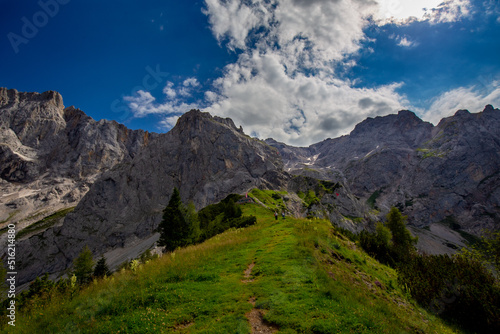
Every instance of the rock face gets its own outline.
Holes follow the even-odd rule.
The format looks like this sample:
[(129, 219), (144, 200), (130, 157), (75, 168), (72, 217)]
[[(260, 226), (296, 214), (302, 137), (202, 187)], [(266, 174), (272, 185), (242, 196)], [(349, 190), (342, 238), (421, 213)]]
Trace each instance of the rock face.
[[(161, 219), (162, 211), (168, 203), (173, 187), (178, 187), (184, 202), (193, 201), (197, 208), (219, 201), (231, 193), (243, 193), (255, 187), (279, 188), (285, 185), (287, 177), (282, 171), (282, 162), (277, 150), (258, 140), (248, 137), (228, 119), (222, 119), (194, 110), (182, 116), (175, 127), (169, 132), (159, 136), (133, 158), (113, 167), (96, 181), (74, 211), (66, 217), (63, 225), (55, 227), (21, 242), (19, 246), (19, 260), (22, 264), (22, 281), (28, 281), (45, 272), (58, 272), (67, 268), (85, 245), (89, 246), (97, 256), (118, 248), (133, 248), (146, 239), (150, 244), (157, 240), (151, 237)], [(108, 263), (113, 267), (119, 263)]]
[(80, 110), (73, 107), (65, 108), (60, 94), (52, 91), (41, 93), (20, 93), (13, 89), (0, 88), (0, 220), (2, 224), (15, 223), (21, 228), (64, 208), (75, 206), (86, 193), (91, 185), (100, 174), (124, 160), (130, 160), (157, 135), (140, 130), (133, 131), (113, 121), (95, 121)]
[(396, 115), (368, 119), (357, 125), (350, 135), (324, 141), (306, 148), (294, 148), (267, 139), (267, 143), (280, 149), (291, 174), (314, 175), (335, 181), (342, 180), (354, 194), (381, 211), (381, 217), (393, 206), (399, 207), (414, 226), (423, 227), (440, 222), (445, 222), (470, 233), (479, 234), (483, 228), (500, 229), (500, 111), (489, 105), (481, 112), (474, 115), (465, 110), (458, 111), (455, 115), (444, 119), (436, 126), (421, 120), (410, 111), (401, 111)]

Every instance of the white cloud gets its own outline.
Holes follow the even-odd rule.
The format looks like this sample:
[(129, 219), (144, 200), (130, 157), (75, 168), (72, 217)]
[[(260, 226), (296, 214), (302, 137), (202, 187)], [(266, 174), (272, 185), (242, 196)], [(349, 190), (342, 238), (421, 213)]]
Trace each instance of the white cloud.
[(432, 8), (426, 12), (424, 18), (429, 20), (432, 23), (438, 23), (453, 22), (458, 21), (465, 17), (468, 17), (472, 12), (472, 6), (469, 0), (449, 0), (443, 2), (437, 8)]
[(419, 44), (415, 41), (413, 41), (408, 38), (408, 36), (396, 36), (393, 38), (397, 41), (398, 41), (397, 45), (403, 47), (405, 47), (409, 48), (417, 46)]
[(199, 83), (197, 79), (193, 77), (186, 79), (183, 81), (183, 85), (186, 87), (192, 86), (190, 87), (195, 87), (199, 86)]
[[(315, 0), (283, 0), (278, 2), (274, 15), (275, 24), (271, 32), (283, 48), (291, 44), (295, 47), (299, 45), (307, 50), (311, 48), (315, 57), (310, 60), (314, 62), (318, 61), (341, 60), (346, 54), (350, 54), (359, 50), (360, 46), (359, 42), (364, 39), (363, 29), (367, 23), (365, 16), (376, 7), (373, 1), (337, 1)], [(300, 44), (296, 43), (297, 38), (304, 41)]]
[(166, 86), (164, 87), (163, 92), (169, 99), (174, 99), (177, 95), (177, 93), (175, 89), (173, 89), (173, 85), (175, 85), (171, 82), (167, 82)]
[[(164, 114), (165, 118), (160, 123), (167, 129), (173, 126), (181, 114), (191, 109), (205, 106), (204, 110), (219, 116), (230, 117), (248, 133), (263, 138), (271, 137), (290, 144), (305, 146), (327, 138), (346, 134), (359, 122), (368, 117), (393, 113), (405, 108), (410, 108), (409, 103), (398, 91), (402, 84), (396, 83), (370, 88), (357, 88), (354, 83), (340, 77), (333, 68), (349, 68), (356, 65), (355, 61), (347, 57), (359, 51), (363, 41), (368, 41), (363, 30), (374, 21), (380, 25), (388, 23), (405, 24), (416, 20), (437, 23), (457, 21), (470, 14), (470, 0), (337, 0), (206, 0), (203, 12), (207, 15), (213, 35), (221, 44), (238, 54), (238, 60), (224, 68), (223, 75), (214, 81), (213, 88), (205, 93), (203, 102), (195, 104), (189, 103), (194, 89), (199, 90), (200, 84), (196, 78), (187, 78), (178, 85), (168, 82), (163, 90), (165, 101), (160, 103), (149, 93), (140, 90), (136, 95), (124, 98), (137, 118), (150, 114)], [(431, 120), (458, 109), (453, 103), (454, 98), (470, 96), (473, 100), (475, 92), (472, 87), (446, 93), (435, 100), (431, 108), (421, 113)], [(405, 35), (401, 36), (395, 35), (394, 39), (400, 47), (415, 47), (418, 43)]]
[(151, 93), (140, 90), (136, 92), (133, 96), (127, 96), (123, 98), (127, 103), (134, 116), (138, 118), (154, 114), (167, 115), (166, 119), (161, 122), (160, 126), (163, 127), (173, 124), (175, 125), (176, 117), (192, 109), (198, 108), (200, 104), (194, 103), (188, 103), (187, 98), (191, 97), (191, 90), (199, 85), (197, 79), (193, 78), (188, 78), (183, 82), (182, 87), (176, 88), (173, 82), (167, 82), (163, 89), (163, 93), (165, 96), (165, 101), (162, 103), (158, 103)]
[(218, 96), (217, 100), (204, 110), (213, 114), (232, 118), (236, 124), (242, 124), (246, 132), (264, 139), (269, 137), (295, 145), (308, 145), (330, 137), (336, 137), (350, 131), (357, 123), (370, 116), (385, 115), (402, 109), (408, 103), (396, 91), (399, 85), (395, 84), (371, 89), (352, 88), (348, 83), (326, 76), (309, 76), (303, 73), (297, 73), (292, 77), (287, 74), (282, 55), (277, 52), (264, 54), (255, 52), (251, 55), (242, 55), (237, 63), (227, 67), (225, 75), (216, 82), (217, 94), (210, 92), (211, 97)]
[(402, 24), (407, 24), (416, 21), (427, 21), (434, 23), (454, 22), (470, 15), (472, 6), (470, 0), (383, 0), (377, 0), (379, 7), (378, 12), (374, 13), (374, 18), (381, 24), (389, 23)]
[(176, 125), (177, 121), (178, 120), (180, 116), (173, 115), (175, 116), (169, 116), (165, 117), (162, 121), (159, 122), (159, 127), (162, 129), (169, 130)]
[(233, 50), (237, 48), (244, 49), (246, 46), (246, 40), (250, 32), (257, 27), (266, 24), (269, 18), (269, 14), (264, 1), (258, 0), (243, 2), (239, 0), (227, 0), (223, 1), (215, 0), (205, 0), (206, 7), (203, 12), (209, 17), (209, 21), (214, 35), (219, 42), (227, 38), (229, 39), (228, 47)]
[[(234, 1), (207, 0), (205, 14), (209, 15), (212, 31), (219, 41), (226, 41), (230, 49), (238, 48), (242, 51), (236, 63), (226, 66), (223, 76), (215, 81), (213, 90), (204, 94), (209, 105), (205, 110), (217, 115), (233, 118), (236, 123), (243, 125), (246, 132), (262, 138), (270, 137), (296, 145), (308, 145), (328, 137), (334, 137), (348, 132), (359, 122), (369, 116), (383, 115), (397, 111), (407, 104), (405, 99), (396, 92), (399, 85), (395, 84), (369, 89), (353, 88), (350, 82), (338, 79), (331, 64), (344, 62), (345, 56), (358, 52), (365, 37), (363, 30), (368, 23), (367, 17), (377, 10), (376, 2), (369, 0), (348, 0), (342, 1), (320, 0), (280, 0), (270, 1), (250, 0), (235, 6)], [(341, 65), (351, 67), (356, 64), (350, 59)], [(230, 20), (229, 17), (243, 16), (243, 20)]]
[(500, 105), (500, 81), (496, 80), (493, 80), (489, 82), (481, 82), (477, 85), (457, 88), (446, 92), (436, 98), (428, 109), (420, 112), (422, 118), (436, 125), (443, 118), (453, 115), (457, 110), (466, 109), (472, 112), (482, 111), (487, 104), (492, 104), (493, 106), (498, 108)]

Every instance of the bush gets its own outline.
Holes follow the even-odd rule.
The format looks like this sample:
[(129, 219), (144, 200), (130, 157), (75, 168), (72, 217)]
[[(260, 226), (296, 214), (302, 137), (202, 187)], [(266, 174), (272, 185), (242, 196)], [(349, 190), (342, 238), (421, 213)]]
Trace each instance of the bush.
[(465, 256), (458, 256), (450, 257), (446, 255), (413, 255), (398, 266), (398, 280), (418, 303), (444, 318), (475, 332), (484, 333), (500, 332), (500, 288), (493, 275), (480, 262)]
[(390, 242), (386, 242), (385, 237), (377, 234), (362, 231), (359, 235), (359, 239), (360, 245), (368, 254), (376, 259), (380, 262), (394, 267), (396, 263), (395, 258), (397, 257), (393, 252)]
[(255, 224), (257, 218), (253, 217), (242, 217), (242, 212), (241, 207), (235, 203), (243, 197), (234, 193), (229, 195), (219, 203), (209, 205), (197, 212), (192, 202), (186, 207), (182, 204), (178, 190), (174, 187), (174, 191), (168, 205), (165, 209), (163, 219), (158, 229), (161, 233), (159, 245), (166, 246), (166, 249), (171, 251), (180, 246), (184, 246), (201, 242), (218, 234), (232, 227), (239, 228)]
[(231, 222), (231, 227), (241, 228), (253, 225), (255, 224), (257, 220), (255, 216), (245, 216), (235, 219), (234, 218)]

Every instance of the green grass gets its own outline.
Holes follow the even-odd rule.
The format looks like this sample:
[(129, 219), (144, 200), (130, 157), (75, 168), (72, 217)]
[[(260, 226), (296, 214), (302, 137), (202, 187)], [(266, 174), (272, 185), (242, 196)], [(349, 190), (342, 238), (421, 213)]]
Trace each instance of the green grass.
[[(3, 224), (9, 222), (19, 211), (17, 210), (12, 212), (11, 212), (7, 218), (6, 220), (0, 221), (0, 224)], [(2, 234), (7, 233), (8, 229), (9, 229), (8, 226), (3, 227), (5, 228), (0, 229), (0, 235), (4, 235)]]
[(444, 152), (440, 152), (437, 150), (433, 150), (425, 148), (417, 148), (417, 151), (423, 153), (422, 159), (425, 159), (431, 157), (436, 157), (441, 158), (446, 156), (446, 153)]
[[(34, 301), (35, 306), (30, 313), (17, 312), (16, 327), (2, 328), (10, 333), (250, 333), (250, 327), (245, 316), (254, 306), (249, 303), (250, 298), (255, 297), (255, 307), (264, 311), (266, 320), (280, 327), (280, 333), (456, 333), (441, 321), (408, 301), (397, 285), (397, 279), (395, 271), (376, 262), (335, 230), (328, 221), (286, 218), (275, 221), (271, 210), (255, 204), (242, 205), (244, 214), (257, 216), (258, 224), (247, 228), (227, 231), (201, 244), (187, 247), (140, 266), (135, 272), (122, 271), (105, 280), (97, 282), (84, 289), (71, 300), (66, 296), (54, 296), (50, 299)], [(251, 277), (253, 281), (244, 283), (244, 272), (251, 263), (255, 263)]]
[(270, 209), (280, 211), (286, 207), (283, 201), (283, 195), (285, 195), (288, 193), (285, 191), (279, 191), (263, 190), (255, 188), (249, 194), (252, 198), (256, 199), (262, 203)]
[(377, 198), (381, 195), (382, 191), (382, 189), (378, 190), (376, 190), (367, 200), (368, 205), (373, 209), (376, 209), (376, 202)]
[(69, 208), (63, 209), (58, 211), (53, 214), (46, 217), (34, 223), (23, 229), (17, 233), (17, 238), (20, 238), (31, 233), (35, 233), (46, 229), (52, 226), (58, 222), (62, 218), (66, 216), (66, 215), (74, 210), (74, 206)]

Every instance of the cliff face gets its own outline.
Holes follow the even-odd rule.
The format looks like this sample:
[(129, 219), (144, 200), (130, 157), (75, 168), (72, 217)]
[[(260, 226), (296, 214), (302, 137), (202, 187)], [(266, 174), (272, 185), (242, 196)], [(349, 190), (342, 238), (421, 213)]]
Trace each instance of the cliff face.
[[(219, 118), (194, 110), (182, 116), (175, 127), (169, 132), (160, 136), (143, 149), (132, 159), (124, 161), (103, 174), (94, 184), (73, 212), (66, 217), (63, 224), (20, 242), (19, 260), (22, 264), (23, 280), (28, 281), (45, 272), (57, 272), (66, 269), (85, 245), (89, 246), (96, 255), (119, 250), (123, 254), (128, 252), (134, 258), (144, 242), (149, 247), (156, 240), (154, 231), (161, 219), (162, 211), (168, 203), (173, 187), (179, 187), (184, 202), (192, 200), (198, 208), (221, 200), (231, 193), (243, 193), (255, 187), (279, 188), (286, 184), (287, 176), (282, 173), (282, 162), (276, 150), (260, 141), (249, 137), (236, 128), (231, 120)], [(120, 257), (109, 261), (111, 266), (119, 264)]]
[(65, 108), (60, 94), (52, 91), (41, 93), (20, 93), (13, 89), (0, 88), (0, 221), (18, 223), (20, 228), (64, 208), (75, 206), (86, 193), (91, 185), (100, 174), (123, 160), (131, 159), (157, 135), (142, 131), (133, 131), (113, 121), (95, 121), (80, 110), (73, 107)]

